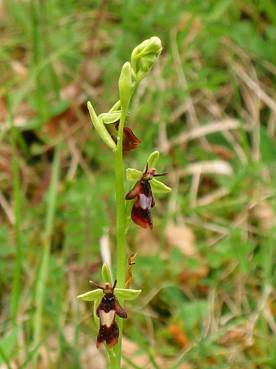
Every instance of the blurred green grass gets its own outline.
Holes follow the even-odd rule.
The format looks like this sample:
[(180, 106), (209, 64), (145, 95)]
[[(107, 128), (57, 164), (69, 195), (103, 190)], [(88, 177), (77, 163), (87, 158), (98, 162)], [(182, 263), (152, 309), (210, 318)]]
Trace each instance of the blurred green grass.
[[(145, 38), (156, 35), (162, 39), (164, 50), (159, 64), (140, 87), (128, 118), (128, 124), (142, 140), (141, 149), (126, 157), (126, 166), (142, 168), (149, 152), (157, 148), (163, 153), (159, 170), (169, 170), (168, 180), (174, 191), (169, 198), (158, 199), (154, 215), (155, 228), (152, 234), (141, 232), (131, 225), (129, 237), (129, 250), (138, 252), (134, 273), (134, 285), (144, 290), (139, 302), (128, 306), (130, 317), (126, 325), (128, 368), (229, 368), (270, 369), (275, 367), (275, 252), (276, 230), (275, 174), (276, 164), (275, 134), (276, 130), (275, 77), (276, 40), (275, 5), (271, 0), (254, 1), (133, 1), (30, 1), (22, 2), (6, 0), (0, 8), (0, 140), (0, 284), (0, 336), (0, 364), (8, 368), (31, 368), (36, 354), (40, 352), (39, 368), (91, 368), (102, 368), (101, 359), (93, 350), (95, 333), (89, 306), (77, 303), (76, 295), (88, 289), (88, 279), (98, 280), (101, 262), (100, 245), (103, 236), (108, 235), (112, 253), (114, 241), (114, 194), (112, 154), (102, 144), (91, 127), (86, 109), (86, 100), (93, 100), (98, 112), (105, 111), (117, 98), (117, 81), (121, 66), (135, 46)], [(43, 305), (41, 338), (34, 342), (34, 327), (37, 311), (37, 288), (41, 282), (40, 269), (44, 247), (46, 215), (49, 211), (48, 190), (51, 181), (54, 152), (61, 144), (60, 175), (55, 194), (57, 198), (51, 234), (47, 281)], [(213, 129), (211, 134), (201, 133), (200, 126)]]

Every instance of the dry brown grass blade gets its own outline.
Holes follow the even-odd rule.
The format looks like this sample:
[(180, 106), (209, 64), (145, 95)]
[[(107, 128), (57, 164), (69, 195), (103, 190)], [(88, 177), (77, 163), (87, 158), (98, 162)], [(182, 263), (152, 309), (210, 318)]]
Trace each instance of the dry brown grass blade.
[(198, 206), (206, 206), (221, 199), (229, 194), (229, 190), (227, 188), (223, 188), (223, 187), (213, 191), (202, 197), (197, 201)]
[(240, 123), (236, 119), (226, 118), (224, 120), (211, 122), (211, 123), (193, 128), (187, 132), (182, 133), (175, 138), (171, 140), (167, 146), (164, 151), (166, 152), (170, 150), (173, 146), (178, 145), (182, 145), (192, 140), (214, 133), (218, 132), (222, 132), (240, 128)]
[(190, 164), (185, 167), (186, 168), (176, 170), (178, 176), (180, 177), (192, 175), (201, 174), (205, 175), (212, 174), (225, 175), (230, 176), (234, 173), (233, 172), (231, 165), (227, 162), (222, 160), (212, 160), (208, 161), (203, 161)]
[(234, 63), (233, 69), (236, 74), (251, 90), (255, 95), (261, 100), (272, 110), (276, 113), (276, 104), (275, 100), (268, 95), (260, 86), (257, 82), (252, 79), (244, 70), (241, 66), (241, 65), (236, 63), (235, 65)]
[(13, 226), (15, 222), (15, 220), (14, 214), (12, 208), (6, 199), (4, 195), (0, 192), (0, 206), (4, 211), (9, 221)]
[(190, 256), (196, 256), (198, 255), (198, 251), (195, 246), (195, 238), (191, 228), (184, 224), (181, 224), (169, 223), (166, 229), (166, 239), (169, 246), (177, 247), (183, 254), (183, 255)]

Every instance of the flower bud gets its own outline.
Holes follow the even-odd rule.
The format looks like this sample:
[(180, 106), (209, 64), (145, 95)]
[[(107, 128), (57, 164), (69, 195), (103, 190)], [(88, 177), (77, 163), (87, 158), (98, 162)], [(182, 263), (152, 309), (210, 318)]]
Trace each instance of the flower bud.
[(135, 74), (137, 81), (139, 81), (144, 78), (145, 74), (151, 69), (156, 60), (159, 56), (162, 50), (162, 46), (161, 41), (158, 37), (154, 36), (144, 41), (136, 47), (133, 51), (131, 55), (131, 65)]
[(131, 66), (129, 62), (126, 62), (123, 66), (121, 72), (119, 80), (119, 90), (121, 107), (126, 111), (127, 111), (129, 104), (131, 98), (134, 90), (134, 86), (135, 84), (133, 80), (132, 71), (132, 70)]

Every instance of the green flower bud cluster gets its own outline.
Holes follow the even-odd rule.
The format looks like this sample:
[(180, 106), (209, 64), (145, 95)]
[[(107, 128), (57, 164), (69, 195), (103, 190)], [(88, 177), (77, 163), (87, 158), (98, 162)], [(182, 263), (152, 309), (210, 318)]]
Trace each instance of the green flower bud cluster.
[(145, 75), (149, 72), (156, 60), (159, 56), (162, 50), (162, 46), (161, 41), (158, 37), (154, 36), (144, 41), (136, 47), (133, 51), (131, 55), (131, 65), (137, 82), (143, 79)]
[(119, 92), (120, 100), (106, 113), (102, 113), (98, 117), (90, 101), (87, 105), (92, 123), (100, 137), (107, 146), (114, 151), (116, 151), (117, 147), (115, 142), (110, 133), (106, 125), (115, 123), (121, 119), (121, 111), (127, 111), (132, 97), (137, 85), (145, 76), (150, 70), (161, 52), (162, 48), (161, 41), (158, 37), (154, 36), (138, 45), (133, 51), (131, 55), (131, 61), (124, 64), (121, 70), (118, 86), (119, 86)]

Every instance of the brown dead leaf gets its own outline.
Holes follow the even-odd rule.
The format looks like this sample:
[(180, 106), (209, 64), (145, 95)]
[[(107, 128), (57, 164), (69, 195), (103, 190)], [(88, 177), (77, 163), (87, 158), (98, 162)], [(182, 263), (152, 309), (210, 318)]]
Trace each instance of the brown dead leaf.
[(175, 342), (179, 347), (184, 348), (189, 344), (189, 341), (180, 324), (171, 324), (168, 328), (168, 330), (172, 337)]
[(204, 278), (208, 275), (209, 270), (207, 266), (205, 265), (200, 265), (200, 266), (194, 269), (187, 269), (182, 272), (181, 271), (180, 278), (179, 276), (181, 282), (185, 282), (190, 279), (193, 279), (200, 280)]
[(187, 363), (183, 363), (177, 368), (180, 369), (193, 369), (193, 366), (191, 364)]
[(122, 343), (122, 350), (123, 356), (125, 356), (131, 359), (135, 365), (143, 367), (143, 368), (147, 368), (147, 366), (149, 362), (147, 355), (143, 353), (138, 354), (139, 350), (139, 346), (135, 343), (124, 337), (123, 336)]
[(257, 205), (254, 209), (254, 215), (258, 221), (260, 226), (261, 230), (265, 233), (269, 232), (272, 228), (274, 226), (276, 226), (276, 214), (271, 205), (266, 201), (262, 201), (261, 203)]
[(11, 178), (11, 166), (12, 154), (11, 147), (2, 143), (0, 147), (0, 169), (1, 177)]
[(99, 64), (94, 62), (89, 59), (83, 64), (82, 69), (83, 76), (88, 84), (94, 87), (96, 87), (102, 85), (102, 78), (103, 72), (99, 66)]
[(137, 236), (137, 245), (139, 245), (139, 254), (146, 255), (154, 255), (157, 253), (159, 246), (158, 241), (156, 237), (153, 232), (149, 232), (149, 231), (145, 229), (139, 228), (139, 230)]
[(4, 2), (3, 0), (0, 0), (0, 21), (1, 21), (3, 20), (5, 15)]
[(229, 160), (233, 158), (234, 156), (233, 152), (229, 149), (226, 147), (220, 146), (222, 145), (209, 144), (208, 148), (209, 148), (211, 152), (217, 155), (223, 160)]
[(230, 345), (235, 344), (235, 345), (239, 343), (244, 343), (244, 340), (245, 342), (247, 332), (245, 327), (237, 327), (228, 331), (220, 340), (220, 342), (224, 345)]
[[(144, 369), (152, 369), (152, 364), (147, 354), (145, 353), (141, 353), (141, 348), (135, 343), (124, 337), (123, 336), (122, 345), (122, 350), (123, 356), (124, 356), (130, 359), (136, 366), (141, 367)], [(160, 357), (155, 354), (154, 358), (158, 366), (164, 368), (169, 366), (164, 366), (164, 360)], [(130, 366), (126, 363), (125, 362), (125, 367), (129, 367)]]
[(24, 64), (18, 61), (14, 60), (13, 62), (12, 60), (11, 66), (14, 72), (21, 80), (25, 80), (26, 79), (28, 75), (28, 71)]
[(68, 109), (58, 114), (50, 119), (44, 126), (45, 133), (47, 133), (50, 137), (54, 138), (58, 135), (60, 134), (64, 134), (64, 125), (72, 126), (77, 120), (74, 110), (70, 108), (68, 108)]
[(167, 227), (166, 232), (166, 236), (168, 244), (172, 246), (177, 247), (184, 255), (189, 256), (198, 256), (198, 253), (194, 246), (195, 237), (192, 231), (189, 227), (184, 224), (183, 225), (179, 225), (172, 223), (170, 223)]
[(106, 368), (106, 364), (105, 360), (103, 356), (96, 347), (95, 343), (96, 342), (92, 341), (83, 348), (82, 351), (80, 358), (81, 363), (81, 367), (84, 369), (91, 369), (91, 363), (93, 363), (93, 369), (104, 369)]
[(201, 293), (207, 293), (208, 291), (208, 287), (201, 283), (201, 280), (208, 276), (209, 268), (205, 265), (201, 265), (194, 269), (186, 269), (182, 271), (179, 275), (179, 280), (180, 284), (182, 284), (193, 289), (197, 288), (197, 290)]
[(194, 18), (194, 16), (190, 13), (185, 13), (182, 17), (178, 25), (178, 29), (181, 33), (184, 29), (188, 27), (188, 31), (186, 36), (183, 42), (185, 46), (186, 45), (192, 42), (192, 41), (196, 36), (200, 30), (201, 28), (201, 19), (198, 17)]
[(7, 116), (7, 110), (5, 101), (1, 96), (0, 99), (0, 124), (6, 120)]
[[(91, 363), (93, 363), (93, 369), (106, 369), (106, 363), (103, 355), (101, 351), (96, 348), (95, 340), (81, 333), (80, 335), (79, 342), (81, 350), (80, 351), (80, 359), (83, 369), (91, 369)], [(41, 358), (40, 362), (39, 369), (44, 369), (54, 367), (53, 363), (56, 363), (59, 353), (58, 347), (59, 343), (58, 335), (54, 334), (48, 338), (46, 343), (42, 345), (40, 350)], [(75, 333), (75, 327), (70, 325), (64, 327), (63, 331), (65, 339), (70, 345), (74, 345)]]

